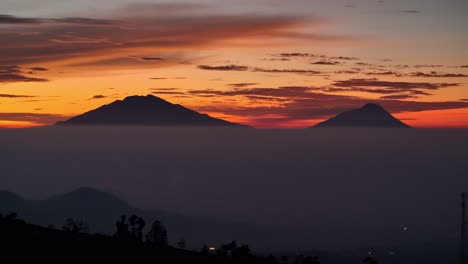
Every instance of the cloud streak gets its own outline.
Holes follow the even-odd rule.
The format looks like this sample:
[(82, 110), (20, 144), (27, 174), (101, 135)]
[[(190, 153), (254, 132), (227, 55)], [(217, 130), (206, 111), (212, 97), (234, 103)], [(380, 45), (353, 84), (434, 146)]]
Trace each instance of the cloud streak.
[[(40, 78), (29, 77), (25, 75), (23, 69), (19, 66), (15, 65), (11, 65), (9, 66), (0, 66), (0, 83), (26, 82), (46, 82), (50, 81), (48, 79)], [(45, 69), (43, 68), (36, 68), (36, 70), (32, 69), (30, 70), (37, 71), (42, 71)]]
[[(22, 65), (38, 63), (60, 63), (64, 65), (83, 66), (89, 66), (98, 61), (100, 66), (107, 66), (115, 64), (115, 60), (124, 57), (137, 55), (143, 63), (147, 61), (161, 61), (160, 57), (147, 56), (149, 50), (153, 53), (164, 54), (208, 46), (219, 45), (229, 45), (229, 41), (242, 38), (246, 44), (248, 39), (288, 38), (299, 39), (327, 38), (320, 35), (313, 36), (309, 35), (299, 36), (295, 33), (302, 26), (323, 23), (320, 19), (313, 17), (287, 16), (281, 15), (254, 15), (236, 14), (214, 15), (210, 13), (203, 13), (204, 8), (193, 9), (183, 4), (168, 4), (164, 5), (152, 5), (153, 9), (146, 5), (134, 5), (124, 8), (121, 13), (113, 14), (113, 19), (103, 19), (72, 17), (68, 18), (43, 18), (21, 17), (6, 15), (0, 15), (0, 24), (13, 26), (8, 30), (0, 31), (0, 37), (3, 43), (0, 47), (0, 65)], [(171, 10), (170, 12), (161, 12), (161, 7)], [(33, 34), (23, 34), (23, 32), (33, 32)], [(183, 10), (182, 14), (176, 10)]]
[(27, 95), (23, 95), (7, 94), (0, 94), (0, 98), (33, 98), (37, 96)]
[(232, 65), (216, 66), (201, 65), (197, 66), (197, 68), (202, 70), (217, 71), (238, 71), (243, 72), (248, 71), (252, 72), (273, 73), (289, 73), (293, 74), (314, 75), (319, 75), (323, 74), (322, 72), (314, 70), (302, 69), (274, 69), (276, 68), (271, 69), (259, 67), (252, 67), (240, 65)]

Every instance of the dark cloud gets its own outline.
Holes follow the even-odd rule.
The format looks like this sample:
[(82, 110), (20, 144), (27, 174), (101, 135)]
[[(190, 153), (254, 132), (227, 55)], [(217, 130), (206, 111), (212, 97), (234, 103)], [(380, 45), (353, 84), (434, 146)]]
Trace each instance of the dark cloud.
[[(353, 87), (348, 87), (344, 88), (334, 87), (322, 87), (318, 88), (313, 88), (316, 90), (329, 93), (338, 93), (355, 92), (359, 92), (375, 94), (382, 94), (386, 95), (393, 94), (399, 94), (402, 96), (404, 95), (409, 96), (413, 98), (416, 98), (417, 96), (426, 95), (431, 95), (431, 93), (415, 89), (407, 89), (403, 90), (398, 88), (375, 88)], [(406, 93), (404, 94), (400, 94), (401, 93)]]
[(260, 96), (269, 97), (298, 98), (325, 98), (330, 95), (319, 93), (315, 93), (314, 91), (316, 88), (301, 86), (286, 86), (288, 87), (268, 88), (256, 88), (236, 89), (225, 91), (211, 89), (199, 90), (192, 90), (188, 92), (189, 94), (202, 95), (233, 96)]
[(51, 23), (66, 23), (70, 24), (89, 25), (112, 25), (118, 23), (118, 21), (114, 20), (100, 19), (96, 19), (77, 17), (69, 17), (67, 18), (53, 19), (49, 19), (48, 22)]
[(441, 68), (445, 66), (441, 65), (432, 65), (426, 64), (423, 64), (419, 65), (415, 65), (414, 68)]
[(39, 24), (44, 23), (43, 20), (44, 19), (34, 18), (22, 18), (14, 16), (1, 14), (3, 15), (0, 15), (0, 24)]
[(459, 86), (459, 83), (440, 83), (418, 82), (401, 82), (381, 81), (377, 79), (349, 79), (351, 80), (336, 81), (331, 85), (338, 87), (379, 87), (391, 89), (399, 89), (403, 90), (410, 89), (436, 90), (443, 88), (451, 87), (455, 87)]
[(361, 62), (356, 62), (355, 65), (360, 66), (375, 66), (373, 64)]
[(203, 70), (218, 71), (245, 71), (249, 70), (249, 67), (245, 66), (235, 65), (215, 66), (201, 65), (200, 65), (196, 67)]
[(95, 95), (89, 99), (87, 100), (102, 99), (107, 98), (107, 96), (103, 95)]
[[(20, 66), (16, 65), (8, 65), (6, 66), (0, 66), (0, 83), (22, 82), (45, 82), (49, 81), (49, 80), (42, 78), (34, 78), (26, 76), (23, 70)], [(40, 68), (41, 71), (44, 68)], [(30, 74), (33, 72), (27, 72)], [(31, 69), (32, 70), (36, 68)]]
[(242, 88), (250, 86), (258, 85), (260, 83), (249, 83), (245, 82), (247, 83), (237, 83), (229, 84), (229, 86), (238, 87), (238, 88)]
[(366, 75), (373, 76), (394, 76), (399, 77), (406, 76), (403, 74), (398, 72), (392, 71), (382, 71), (378, 72), (367, 72)]
[(412, 14), (418, 14), (422, 12), (418, 10), (401, 10), (397, 12), (401, 13)]
[(183, 92), (169, 91), (154, 91), (156, 92), (152, 92), (152, 94), (159, 95), (185, 95), (187, 94)]
[(287, 58), (271, 58), (269, 59), (263, 59), (261, 60), (272, 61), (291, 61), (291, 59)]
[(317, 65), (338, 65), (342, 64), (340, 62), (325, 60), (319, 60), (321, 61), (317, 61), (310, 64)]
[(255, 72), (274, 73), (290, 73), (294, 74), (313, 75), (319, 75), (323, 74), (322, 72), (314, 70), (293, 69), (270, 69), (262, 68), (254, 67), (256, 68), (251, 68), (251, 71)]
[(398, 94), (396, 95), (388, 95), (380, 97), (380, 99), (396, 100), (413, 99), (417, 97), (411, 94)]
[(330, 59), (335, 60), (360, 60), (359, 58), (355, 57), (337, 56), (339, 57), (330, 57)]
[(167, 14), (182, 13), (186, 12), (203, 11), (208, 10), (212, 8), (212, 6), (198, 3), (132, 3), (134, 4), (129, 4), (122, 8), (123, 13), (131, 12), (129, 13), (142, 14)]
[(0, 113), (0, 120), (16, 121), (20, 121), (33, 122), (43, 124), (53, 124), (57, 122), (62, 120), (67, 119), (67, 117), (62, 115), (54, 114), (48, 114), (28, 113)]
[(404, 65), (398, 64), (400, 65), (395, 65), (392, 67), (399, 69), (406, 69), (410, 67), (409, 65)]
[(70, 24), (93, 25), (111, 25), (117, 22), (113, 20), (95, 19), (77, 17), (59, 18), (37, 18), (19, 17), (10, 15), (6, 15), (2, 14), (4, 15), (0, 15), (0, 24), (12, 24), (29, 25), (52, 24)]
[(295, 57), (302, 58), (325, 58), (326, 56), (324, 55), (308, 53), (281, 53), (279, 54), (273, 54), (273, 56), (275, 56), (287, 58)]
[(141, 60), (146, 61), (159, 61), (164, 60), (164, 58), (158, 57), (140, 57)]
[(170, 91), (181, 90), (178, 88), (150, 88), (150, 90), (159, 91)]
[(344, 71), (339, 71), (333, 72), (336, 74), (358, 74), (361, 72), (358, 70), (342, 70)]
[(461, 68), (468, 68), (468, 65), (463, 65), (461, 66), (459, 67)]
[(0, 66), (0, 74), (17, 74), (22, 73), (22, 70), (20, 66), (15, 65), (12, 65), (8, 66)]
[(468, 75), (464, 74), (460, 74), (444, 73), (433, 72), (435, 71), (428, 73), (419, 72), (415, 72), (410, 74), (411, 77), (420, 77), (437, 78), (464, 78), (468, 77)]
[(330, 60), (360, 60), (360, 59), (356, 57), (342, 56), (334, 56), (328, 57), (327, 55), (310, 53), (281, 53), (277, 54), (273, 54), (270, 56), (279, 57), (283, 59), (296, 58), (313, 58), (320, 59), (324, 60), (328, 58)]
[(170, 78), (162, 77), (154, 77), (149, 79), (154, 80), (166, 80)]
[(29, 69), (33, 71), (38, 71), (43, 72), (44, 71), (48, 71), (48, 69), (47, 68), (39, 67), (34, 67)]
[(0, 98), (32, 98), (37, 96), (25, 95), (21, 95), (5, 94), (0, 94)]
[(21, 82), (48, 82), (49, 80), (42, 78), (36, 78), (28, 77), (23, 75), (17, 74), (1, 74), (0, 72), (0, 83), (4, 83)]

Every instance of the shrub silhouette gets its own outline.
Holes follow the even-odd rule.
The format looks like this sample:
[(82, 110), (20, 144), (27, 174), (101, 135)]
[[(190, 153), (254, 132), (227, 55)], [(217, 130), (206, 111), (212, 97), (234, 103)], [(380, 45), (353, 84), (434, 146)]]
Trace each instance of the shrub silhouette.
[(361, 262), (368, 264), (378, 264), (378, 261), (374, 259), (371, 257), (367, 257)]
[(319, 258), (318, 256), (310, 257), (312, 256), (308, 256), (304, 258), (303, 263), (304, 264), (320, 264)]
[(186, 243), (185, 239), (181, 239), (181, 240), (177, 242), (177, 246), (181, 249), (185, 249), (186, 247)]
[(82, 220), (75, 220), (71, 218), (67, 218), (64, 225), (62, 228), (63, 231), (73, 233), (85, 233), (89, 232), (89, 225), (85, 222)]
[(138, 217), (136, 221), (136, 226), (137, 231), (136, 238), (138, 241), (143, 242), (143, 232), (144, 228), (146, 225), (146, 223), (143, 218), (139, 217)]
[(208, 247), (205, 243), (200, 251), (201, 253), (205, 254), (209, 254), (210, 252)]
[(155, 221), (152, 225), (150, 230), (146, 237), (146, 240), (149, 244), (157, 246), (167, 246), (168, 244), (168, 237), (166, 228), (162, 225), (160, 221)]
[(122, 239), (128, 239), (130, 238), (129, 225), (126, 221), (126, 215), (122, 215), (120, 220), (116, 222), (116, 226), (117, 230), (115, 234), (115, 237)]

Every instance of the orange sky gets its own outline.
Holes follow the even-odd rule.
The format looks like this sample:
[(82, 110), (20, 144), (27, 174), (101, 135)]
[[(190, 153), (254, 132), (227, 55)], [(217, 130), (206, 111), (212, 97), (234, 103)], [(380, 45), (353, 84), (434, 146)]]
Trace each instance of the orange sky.
[[(437, 25), (437, 32), (430, 32), (423, 26), (436, 22), (435, 7), (405, 13), (406, 6), (377, 4), (370, 6), (357, 5), (360, 9), (332, 4), (309, 6), (305, 15), (304, 2), (294, 1), (287, 7), (252, 4), (252, 11), (223, 7), (210, 0), (197, 5), (190, 1), (176, 5), (155, 1), (151, 4), (132, 5), (123, 0), (110, 11), (100, 11), (98, 3), (92, 17), (73, 6), (51, 7), (48, 13), (32, 12), (7, 6), (12, 9), (0, 22), (0, 127), (25, 127), (51, 124), (130, 95), (154, 94), (167, 100), (213, 116), (262, 128), (299, 128), (308, 127), (342, 111), (359, 107), (368, 102), (379, 103), (409, 125), (417, 127), (468, 127), (468, 55), (464, 47), (468, 40), (451, 23), (463, 16), (454, 9), (438, 9), (446, 13), (447, 21)], [(382, 12), (378, 23), (369, 24), (377, 20), (371, 12)], [(391, 24), (397, 16), (399, 21)]]

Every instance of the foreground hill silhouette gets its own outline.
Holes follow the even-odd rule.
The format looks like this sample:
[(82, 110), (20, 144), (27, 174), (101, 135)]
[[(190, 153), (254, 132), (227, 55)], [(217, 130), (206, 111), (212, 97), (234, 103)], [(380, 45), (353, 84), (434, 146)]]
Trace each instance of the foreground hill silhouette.
[(360, 108), (341, 113), (327, 120), (316, 125), (315, 127), (378, 127), (389, 128), (393, 127), (400, 128), (407, 128), (411, 127), (404, 123), (393, 116), (381, 106), (377, 104), (369, 103)]
[(176, 248), (163, 244), (155, 244), (150, 241), (124, 238), (117, 236), (113, 236), (97, 234), (90, 234), (37, 226), (18, 219), (14, 216), (8, 215), (0, 215), (0, 242), (1, 250), (0, 263), (10, 263), (10, 261), (24, 261), (36, 263), (44, 261), (52, 263), (68, 263), (77, 261), (83, 263), (112, 261), (118, 263), (134, 263), (138, 262), (161, 263), (273, 263), (268, 259), (253, 256), (248, 250), (241, 251), (244, 247), (237, 247), (231, 257), (221, 251), (211, 254), (205, 251), (192, 251)]
[(171, 212), (159, 210), (144, 210), (133, 207), (112, 194), (90, 188), (80, 188), (72, 192), (53, 196), (45, 200), (27, 200), (13, 193), (5, 191), (0, 191), (0, 214), (5, 214), (9, 212), (16, 212), (23, 220), (44, 226), (52, 225), (58, 227), (62, 226), (67, 218), (81, 219), (88, 223), (92, 231), (108, 234), (114, 233), (114, 222), (123, 214), (136, 214), (148, 221), (160, 220), (168, 229), (174, 242), (183, 238), (187, 241), (188, 247), (201, 248), (203, 244), (216, 245), (231, 240), (236, 240), (242, 243), (248, 243), (254, 245), (267, 243), (274, 246), (275, 240), (269, 233), (257, 228), (247, 225), (195, 218)]
[(211, 117), (205, 114), (201, 114), (177, 104), (173, 104), (153, 95), (145, 96), (132, 96), (128, 97), (123, 100), (117, 100), (110, 104), (102, 106), (96, 109), (74, 117), (62, 122), (58, 122), (57, 125), (143, 125), (166, 126), (210, 126), (233, 127), (241, 127), (242, 125)]

